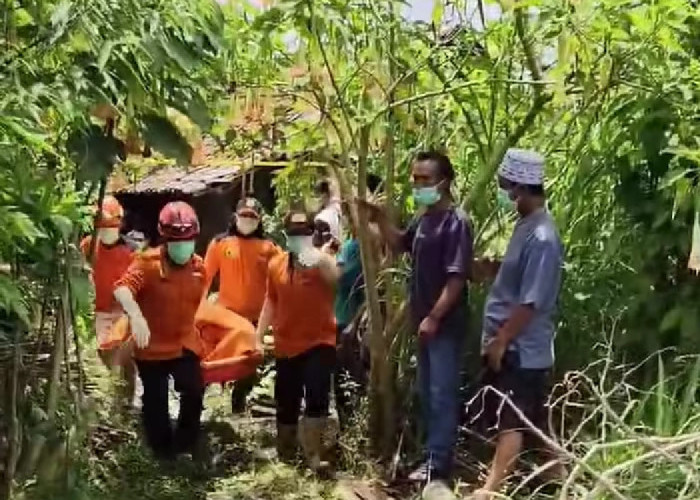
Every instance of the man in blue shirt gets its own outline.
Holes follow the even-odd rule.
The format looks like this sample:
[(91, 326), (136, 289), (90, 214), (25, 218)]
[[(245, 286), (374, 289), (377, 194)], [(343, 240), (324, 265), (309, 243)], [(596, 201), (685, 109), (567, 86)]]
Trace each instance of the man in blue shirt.
[(451, 195), (451, 185), (456, 175), (449, 158), (442, 153), (430, 151), (417, 154), (412, 166), (413, 196), (420, 211), (405, 230), (398, 230), (381, 207), (364, 202), (360, 205), (369, 211), (370, 221), (378, 223), (382, 238), (396, 251), (408, 253), (411, 257), (411, 269), (409, 281), (409, 306), (413, 322), (419, 334), (418, 351), (418, 385), (427, 437), (425, 462), (410, 475), (410, 479), (423, 482), (448, 480), (451, 474), (454, 447), (457, 438), (461, 357), (467, 326), (467, 281), (470, 277), (473, 248), (471, 225), (467, 216), (454, 202)]
[[(536, 153), (524, 150), (509, 149), (499, 169), (499, 204), (505, 208), (517, 211), (518, 218), (504, 257), (489, 293), (485, 306), (482, 340), (482, 352), (487, 366), (483, 381), (486, 387), (484, 416), (498, 432), (495, 456), (485, 485), (475, 498), (482, 500), (491, 499), (513, 467), (523, 447), (524, 438), (528, 428), (502, 395), (507, 396), (529, 421), (546, 433), (548, 385), (549, 373), (553, 364), (554, 315), (560, 287), (563, 261), (563, 250), (560, 238), (551, 215), (546, 210), (543, 183), (544, 159)], [(554, 469), (561, 470), (561, 464)]]

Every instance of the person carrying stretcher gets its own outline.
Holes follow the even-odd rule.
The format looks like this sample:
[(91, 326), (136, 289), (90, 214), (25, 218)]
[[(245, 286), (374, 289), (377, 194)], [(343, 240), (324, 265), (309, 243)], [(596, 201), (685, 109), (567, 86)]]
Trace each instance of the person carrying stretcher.
[[(255, 198), (247, 197), (239, 201), (228, 232), (215, 238), (208, 247), (204, 261), (207, 274), (206, 292), (208, 292), (215, 277), (219, 275), (219, 288), (216, 303), (236, 313), (256, 325), (264, 302), (267, 270), (270, 260), (275, 256), (281, 253), (281, 249), (271, 241), (265, 238), (261, 222), (262, 206)], [(255, 374), (234, 383), (231, 400), (233, 413), (239, 413), (245, 410), (246, 398), (254, 386), (256, 379)]]
[[(137, 257), (126, 273), (115, 285), (114, 295), (129, 317), (130, 329), (135, 347), (134, 356), (143, 387), (142, 416), (146, 439), (155, 456), (161, 459), (171, 459), (179, 453), (193, 452), (198, 442), (204, 389), (200, 367), (202, 344), (195, 326), (195, 316), (207, 282), (206, 273), (202, 259), (194, 253), (195, 241), (200, 229), (198, 218), (192, 207), (185, 202), (171, 202), (164, 207), (159, 215), (158, 230), (165, 244), (160, 247), (147, 250)], [(175, 431), (171, 427), (168, 401), (169, 377), (174, 379), (175, 390), (180, 394), (180, 409)]]
[(284, 226), (289, 250), (272, 258), (268, 269), (266, 297), (257, 326), (258, 349), (262, 350), (263, 337), (269, 326), (273, 329), (276, 366), (275, 393), (277, 429), (277, 449), (279, 458), (284, 461), (293, 461), (296, 455), (296, 442), (302, 396), (305, 400), (304, 415), (301, 424), (300, 440), (308, 466), (317, 473), (328, 466), (322, 462), (324, 434), (328, 418), (332, 374), (334, 369), (336, 336), (333, 306), (335, 285), (338, 278), (338, 270), (334, 258), (328, 252), (317, 249), (313, 244), (314, 222), (311, 216), (301, 211), (292, 211), (285, 217)]
[(104, 350), (99, 347), (109, 335), (114, 324), (124, 313), (120, 305), (113, 297), (114, 283), (125, 273), (133, 258), (132, 250), (120, 236), (120, 229), (124, 216), (124, 210), (115, 198), (108, 195), (103, 199), (100, 216), (96, 221), (97, 239), (91, 256), (92, 236), (87, 236), (80, 242), (80, 249), (91, 269), (92, 280), (95, 288), (95, 326), (98, 346), (98, 354), (105, 366), (111, 370), (121, 368), (124, 385), (119, 392), (128, 406), (132, 405), (135, 389), (135, 373), (133, 362), (129, 360), (119, 367), (113, 352)]

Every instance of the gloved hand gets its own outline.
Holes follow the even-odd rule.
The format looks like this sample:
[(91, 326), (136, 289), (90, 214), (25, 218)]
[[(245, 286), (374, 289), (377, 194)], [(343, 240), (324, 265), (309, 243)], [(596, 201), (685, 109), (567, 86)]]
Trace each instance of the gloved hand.
[(150, 330), (146, 320), (140, 311), (137, 314), (129, 316), (130, 322), (130, 327), (135, 344), (140, 349), (147, 347), (150, 341)]
[(138, 348), (142, 349), (148, 346), (150, 339), (150, 331), (147, 322), (142, 313), (140, 308), (134, 299), (133, 295), (127, 287), (119, 287), (114, 292), (115, 297), (123, 307), (129, 318), (131, 330), (134, 342)]

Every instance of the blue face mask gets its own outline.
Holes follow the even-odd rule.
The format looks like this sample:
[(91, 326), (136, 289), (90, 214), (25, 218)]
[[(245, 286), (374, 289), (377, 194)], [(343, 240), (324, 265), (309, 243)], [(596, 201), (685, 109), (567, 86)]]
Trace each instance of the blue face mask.
[(435, 204), (441, 199), (441, 195), (438, 189), (439, 183), (438, 185), (425, 187), (413, 187), (413, 196), (414, 200), (418, 205), (427, 207), (431, 206)]
[(167, 243), (167, 249), (168, 255), (173, 262), (178, 265), (183, 265), (188, 262), (194, 253), (195, 247), (195, 240), (189, 240), (187, 241), (176, 241)]
[(298, 255), (303, 251), (308, 248), (313, 247), (312, 236), (307, 236), (304, 235), (300, 236), (287, 236), (287, 248), (290, 253)]

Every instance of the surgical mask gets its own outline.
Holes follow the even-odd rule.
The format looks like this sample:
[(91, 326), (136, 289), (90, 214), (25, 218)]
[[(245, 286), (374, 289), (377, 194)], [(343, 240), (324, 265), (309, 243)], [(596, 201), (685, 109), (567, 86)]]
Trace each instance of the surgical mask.
[(516, 202), (511, 198), (510, 191), (503, 188), (499, 188), (497, 195), (497, 203), (498, 207), (506, 211), (511, 211), (515, 210), (516, 206)]
[(100, 228), (97, 235), (98, 239), (105, 245), (113, 245), (118, 241), (119, 237), (119, 228)]
[(428, 207), (433, 205), (437, 203), (440, 199), (441, 195), (438, 189), (439, 184), (434, 186), (420, 187), (413, 187), (413, 197), (415, 202), (419, 205)]
[(194, 253), (195, 247), (195, 240), (189, 240), (187, 241), (176, 241), (167, 243), (167, 249), (168, 255), (173, 262), (178, 265), (183, 265), (188, 262)]
[(256, 219), (248, 217), (243, 217), (237, 216), (235, 222), (237, 230), (243, 235), (249, 235), (256, 231), (259, 225), (259, 221)]
[(290, 252), (294, 254), (299, 255), (310, 248), (313, 248), (313, 238), (310, 234), (309, 236), (287, 236), (287, 247)]

